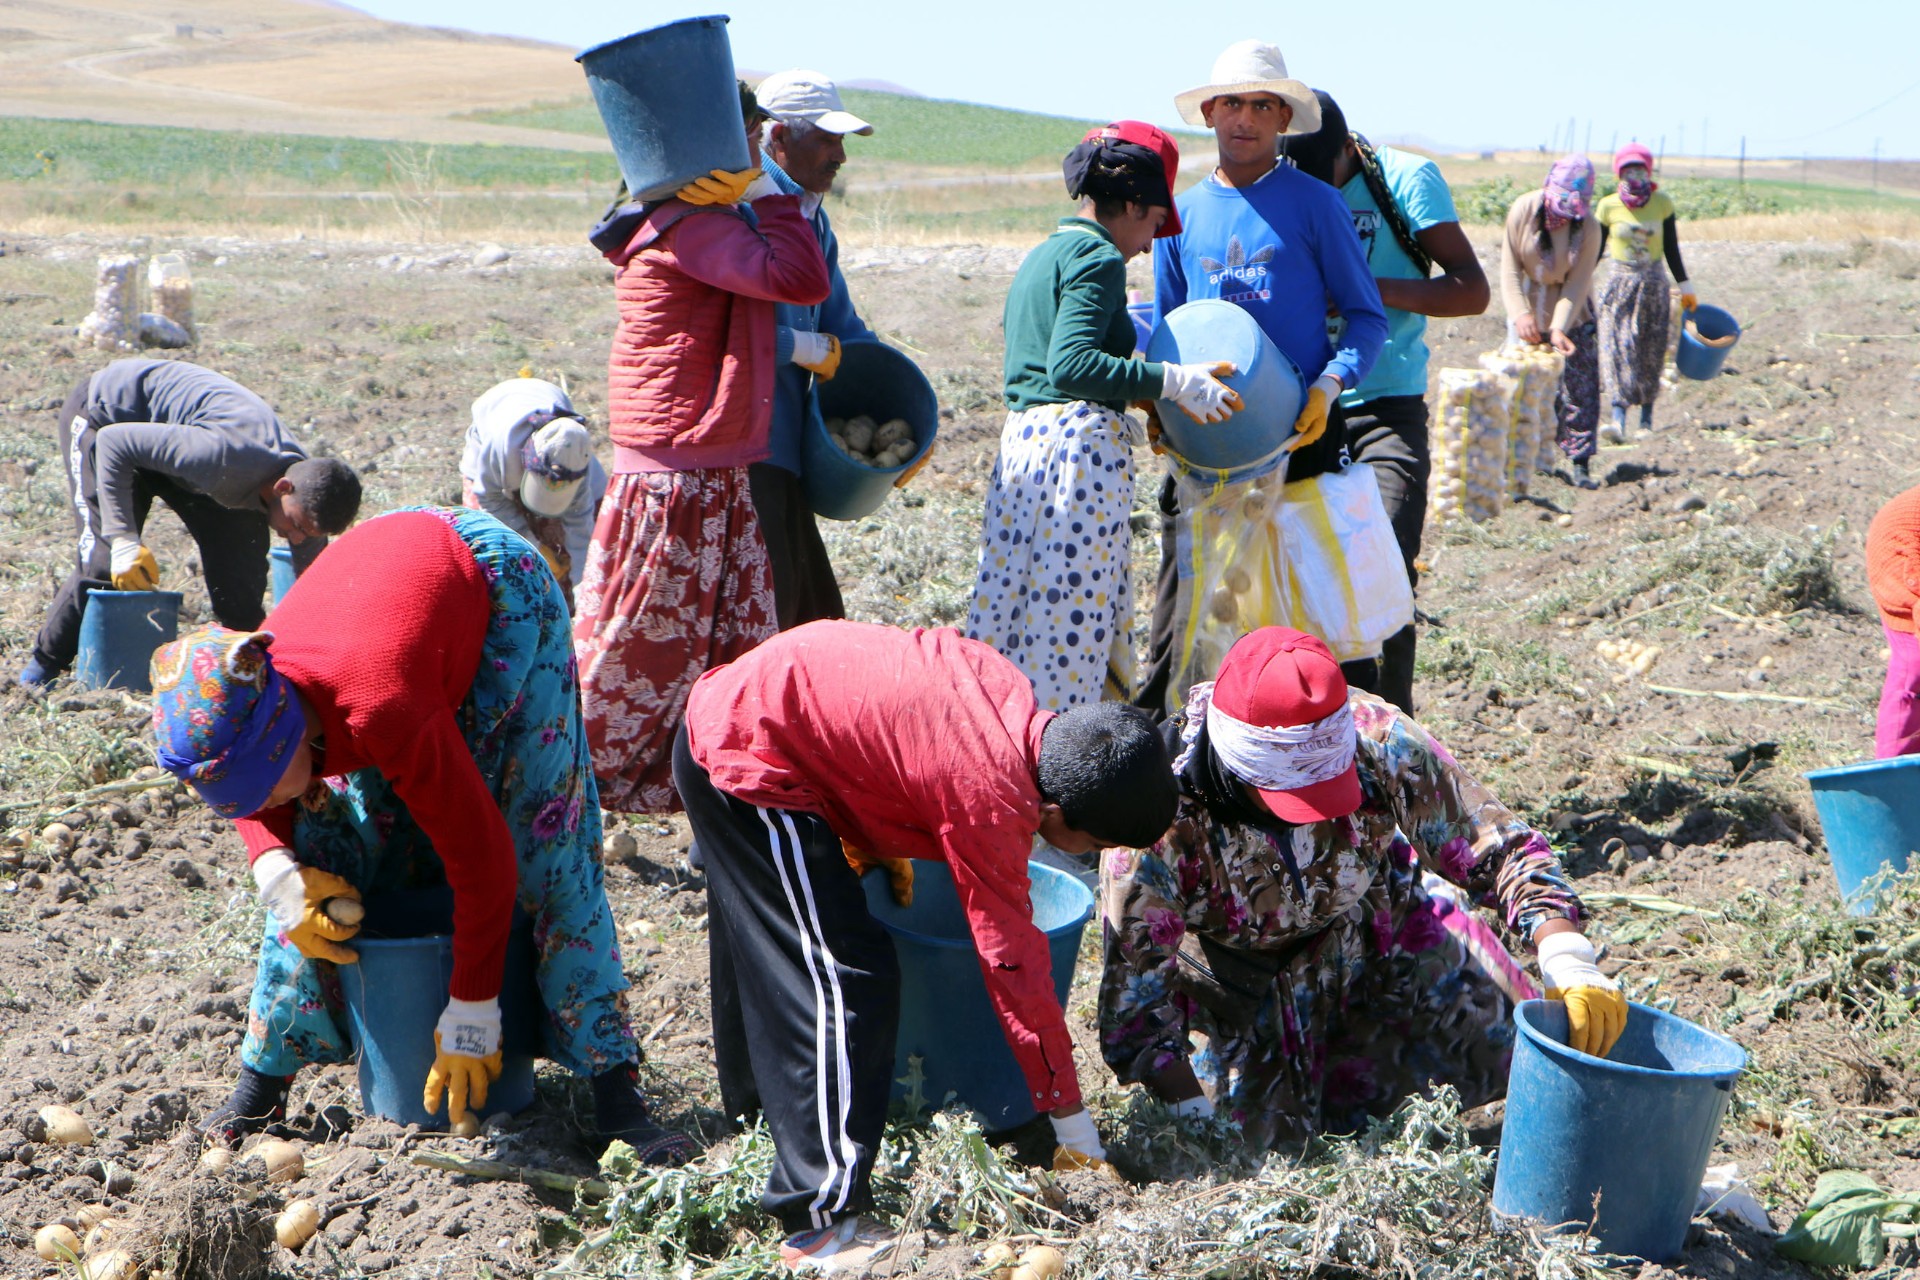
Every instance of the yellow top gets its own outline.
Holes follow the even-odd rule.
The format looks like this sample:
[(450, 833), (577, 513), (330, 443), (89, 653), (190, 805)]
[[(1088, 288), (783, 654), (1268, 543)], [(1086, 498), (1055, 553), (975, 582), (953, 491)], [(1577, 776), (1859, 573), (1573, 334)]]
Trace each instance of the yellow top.
[(1609, 255), (1613, 260), (1630, 265), (1643, 265), (1660, 258), (1664, 250), (1663, 223), (1675, 214), (1673, 203), (1666, 193), (1656, 190), (1641, 208), (1629, 208), (1615, 192), (1604, 197), (1595, 205), (1594, 216), (1608, 231), (1607, 246)]

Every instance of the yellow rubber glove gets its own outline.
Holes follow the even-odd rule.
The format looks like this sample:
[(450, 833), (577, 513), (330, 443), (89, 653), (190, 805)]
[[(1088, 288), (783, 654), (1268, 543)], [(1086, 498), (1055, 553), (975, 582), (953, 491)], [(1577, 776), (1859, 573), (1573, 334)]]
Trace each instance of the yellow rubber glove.
[(937, 445), (937, 441), (928, 447), (914, 463), (896, 479), (893, 486), (897, 489), (904, 488), (925, 466), (932, 456)]
[(1157, 400), (1132, 401), (1131, 408), (1141, 411), (1145, 419), (1148, 443), (1151, 452), (1158, 454), (1166, 454), (1166, 446), (1162, 443), (1163, 427), (1159, 416)]
[(1694, 312), (1698, 306), (1698, 295), (1691, 288), (1683, 286), (1680, 298), (1680, 302), (1683, 312)]
[(1628, 1004), (1616, 984), (1596, 967), (1596, 954), (1590, 942), (1577, 932), (1563, 931), (1540, 939), (1537, 958), (1546, 981), (1546, 998), (1565, 1002), (1569, 1020), (1569, 1048), (1596, 1057), (1605, 1057), (1623, 1033), (1628, 1017)]
[(114, 539), (111, 551), (111, 581), (114, 589), (120, 591), (150, 591), (157, 587), (161, 579), (157, 562), (149, 549), (135, 539)]
[(536, 544), (544, 560), (555, 578), (563, 587), (567, 585), (569, 577), (567, 569), (560, 557), (544, 545)]
[(1052, 1170), (1057, 1173), (1088, 1171), (1103, 1173), (1119, 1181), (1121, 1176), (1105, 1158), (1088, 1155), (1060, 1144), (1055, 1151), (1052, 1162)]
[(677, 198), (686, 203), (697, 206), (732, 205), (740, 201), (749, 187), (761, 174), (761, 169), (755, 168), (732, 172), (716, 168), (707, 176), (694, 179), (676, 193)]
[(800, 331), (795, 333), (796, 347), (792, 363), (809, 371), (822, 381), (829, 380), (836, 374), (842, 358), (841, 343), (837, 336), (827, 333), (807, 333)]
[(883, 868), (887, 873), (892, 897), (901, 908), (911, 907), (913, 900), (914, 870), (911, 859), (871, 857), (843, 841), (843, 856), (858, 877), (874, 867)]
[(315, 867), (297, 864), (284, 848), (265, 851), (254, 861), (252, 872), (262, 900), (285, 935), (304, 957), (342, 964), (358, 963), (357, 952), (340, 944), (358, 933), (359, 926), (338, 923), (324, 910), (329, 899), (341, 898), (359, 902), (360, 892), (343, 878)]
[(1297, 451), (1318, 441), (1326, 431), (1331, 406), (1340, 393), (1340, 385), (1337, 379), (1322, 375), (1309, 390), (1307, 400), (1294, 425), (1295, 436), (1285, 447), (1287, 452)]
[(446, 1098), (449, 1121), (457, 1125), (465, 1118), (469, 1105), (477, 1109), (485, 1105), (490, 1083), (500, 1077), (503, 1067), (499, 1002), (495, 999), (482, 1001), (449, 1000), (434, 1033), (436, 1056), (425, 1083), (422, 1103), (428, 1112), (438, 1111), (443, 1094)]

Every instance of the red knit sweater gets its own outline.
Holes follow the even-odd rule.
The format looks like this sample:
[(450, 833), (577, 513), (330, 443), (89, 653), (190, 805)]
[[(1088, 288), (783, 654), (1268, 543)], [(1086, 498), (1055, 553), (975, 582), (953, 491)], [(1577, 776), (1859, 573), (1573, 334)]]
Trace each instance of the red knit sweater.
[[(473, 684), (490, 615), (488, 586), (478, 562), (446, 521), (429, 513), (403, 512), (372, 519), (334, 540), (263, 624), (274, 636), (272, 658), (321, 720), (323, 754), (316, 758), (315, 773), (335, 777), (372, 766), (389, 781), (442, 859), (454, 894), (454, 966), (451, 995), (466, 1000), (487, 1000), (499, 995), (517, 880), (517, 859), (511, 833), (460, 732), (455, 716)], [(293, 808), (290, 803), (237, 822), (251, 859), (270, 848), (292, 846)]]

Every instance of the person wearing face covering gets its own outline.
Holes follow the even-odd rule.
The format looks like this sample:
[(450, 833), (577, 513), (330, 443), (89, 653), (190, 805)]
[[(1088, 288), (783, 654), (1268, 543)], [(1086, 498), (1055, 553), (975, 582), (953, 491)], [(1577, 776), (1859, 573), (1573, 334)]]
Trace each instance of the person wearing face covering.
[[(1387, 314), (1388, 336), (1381, 354), (1360, 384), (1342, 393), (1347, 446), (1354, 460), (1371, 464), (1409, 576), (1416, 586), (1430, 472), (1427, 318), (1478, 315), (1489, 305), (1489, 287), (1474, 250), (1460, 227), (1448, 185), (1433, 160), (1373, 143), (1350, 131), (1341, 108), (1329, 94), (1316, 89), (1322, 127), (1311, 134), (1281, 136), (1279, 149), (1296, 167), (1338, 189), (1347, 205)], [(1343, 664), (1349, 680), (1411, 713), (1416, 637), (1412, 623), (1386, 641), (1380, 657)]]
[(1595, 205), (1594, 219), (1606, 232), (1610, 270), (1599, 299), (1598, 338), (1603, 386), (1611, 406), (1611, 423), (1601, 429), (1601, 437), (1623, 444), (1627, 438), (1627, 407), (1639, 405), (1640, 430), (1650, 430), (1669, 338), (1671, 290), (1668, 273), (1677, 284), (1683, 312), (1694, 310), (1698, 303), (1697, 290), (1690, 281), (1681, 257), (1674, 204), (1652, 178), (1653, 156), (1643, 144), (1629, 142), (1612, 160), (1618, 188)]
[(1081, 703), (1128, 698), (1132, 679), (1132, 600), (1129, 561), (1134, 484), (1133, 449), (1148, 442), (1144, 427), (1124, 411), (1131, 401), (1172, 398), (1198, 421), (1221, 421), (1237, 407), (1238, 397), (1215, 377), (1216, 368), (1133, 361), (1135, 335), (1126, 304), (1126, 262), (1182, 228), (1171, 196), (1179, 152), (1167, 133), (1139, 121), (1122, 121), (1091, 130), (1062, 162), (1068, 194), (1081, 204), (1022, 264), (1009, 290), (1004, 315), (1007, 416), (986, 498), (978, 575), (965, 633), (998, 649), (1028, 676), (1041, 708), (1056, 712)]
[(1174, 826), (1153, 848), (1107, 850), (1100, 871), (1105, 963), (1098, 992), (1102, 1055), (1123, 1082), (1142, 1084), (1181, 1115), (1228, 1115), (1256, 1147), (1359, 1129), (1421, 1091), (1451, 1084), (1471, 1107), (1503, 1096), (1511, 1060), (1514, 1003), (1539, 995), (1529, 976), (1474, 908), (1494, 909), (1509, 935), (1534, 946), (1549, 998), (1567, 1002), (1573, 1048), (1604, 1057), (1625, 1027), (1628, 1005), (1578, 928), (1583, 910), (1547, 839), (1508, 810), (1417, 722), (1372, 695), (1351, 692), (1325, 644), (1297, 630), (1271, 626), (1247, 634), (1229, 651), (1215, 680), (1192, 688), (1183, 721), (1164, 726), (1181, 792)]
[(1597, 327), (1591, 297), (1592, 278), (1602, 250), (1604, 231), (1592, 225), (1593, 166), (1585, 156), (1568, 154), (1555, 163), (1540, 189), (1522, 194), (1509, 208), (1502, 245), (1501, 290), (1511, 338), (1531, 345), (1551, 345), (1567, 358), (1555, 406), (1557, 444), (1572, 464), (1574, 483), (1583, 488), (1596, 488), (1589, 462), (1595, 451), (1600, 397)]
[(474, 402), (460, 467), (465, 505), (486, 511), (536, 545), (570, 600), (587, 557), (595, 513), (608, 485), (606, 474), (592, 454), (590, 435), (565, 391), (552, 383), (532, 378), (515, 378), (497, 384)]

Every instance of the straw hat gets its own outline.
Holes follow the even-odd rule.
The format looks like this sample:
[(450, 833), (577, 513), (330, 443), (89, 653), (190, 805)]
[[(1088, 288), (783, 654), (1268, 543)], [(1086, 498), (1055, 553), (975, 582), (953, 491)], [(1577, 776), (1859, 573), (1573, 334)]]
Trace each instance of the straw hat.
[(1294, 113), (1285, 134), (1315, 133), (1320, 127), (1319, 102), (1303, 82), (1290, 78), (1279, 47), (1256, 40), (1245, 40), (1232, 45), (1219, 56), (1212, 69), (1212, 82), (1176, 95), (1175, 106), (1186, 123), (1206, 127), (1202, 106), (1206, 101), (1229, 94), (1244, 95), (1268, 92), (1285, 99)]

